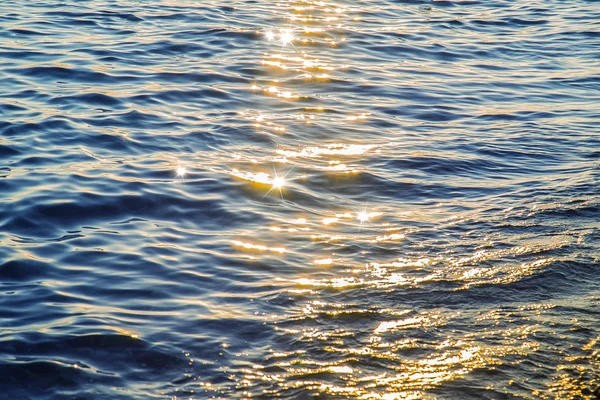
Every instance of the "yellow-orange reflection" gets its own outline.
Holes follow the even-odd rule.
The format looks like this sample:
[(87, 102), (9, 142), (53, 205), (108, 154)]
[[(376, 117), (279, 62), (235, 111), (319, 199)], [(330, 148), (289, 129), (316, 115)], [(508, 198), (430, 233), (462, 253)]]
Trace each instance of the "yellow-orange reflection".
[(254, 250), (262, 252), (273, 252), (282, 254), (286, 252), (286, 249), (282, 247), (273, 247), (245, 242), (235, 240), (233, 243), (235, 246), (240, 247), (247, 250)]

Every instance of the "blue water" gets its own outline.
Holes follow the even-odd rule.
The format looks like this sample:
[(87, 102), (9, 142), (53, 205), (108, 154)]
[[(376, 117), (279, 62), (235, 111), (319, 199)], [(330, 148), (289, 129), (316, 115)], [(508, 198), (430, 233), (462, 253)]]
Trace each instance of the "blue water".
[(42, 0), (38, 1), (2, 0), (0, 8), (0, 398), (57, 400), (253, 398), (446, 399), (593, 399), (600, 380), (600, 3), (593, 1), (447, 1), (401, 0), (344, 1)]

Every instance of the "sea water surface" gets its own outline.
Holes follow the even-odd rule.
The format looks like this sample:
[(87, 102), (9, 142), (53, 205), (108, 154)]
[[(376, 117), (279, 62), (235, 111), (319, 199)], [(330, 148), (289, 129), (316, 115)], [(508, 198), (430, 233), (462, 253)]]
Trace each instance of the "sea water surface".
[(600, 382), (600, 5), (595, 1), (472, 0), (458, 1), (402, 0), (313, 1), (210, 0), (2, 0), (0, 8), (0, 399), (85, 400), (245, 398), (326, 399), (593, 399)]

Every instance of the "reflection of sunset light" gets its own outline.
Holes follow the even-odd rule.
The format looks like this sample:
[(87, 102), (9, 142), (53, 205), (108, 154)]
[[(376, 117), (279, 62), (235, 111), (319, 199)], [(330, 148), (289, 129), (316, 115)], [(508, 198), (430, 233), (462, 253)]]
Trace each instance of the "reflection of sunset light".
[(404, 239), (406, 236), (403, 234), (393, 234), (389, 235), (377, 236), (374, 241), (373, 239), (371, 242), (391, 241), (395, 241)]
[(306, 147), (300, 151), (277, 150), (277, 153), (283, 156), (290, 157), (318, 157), (324, 155), (331, 156), (335, 155), (340, 156), (355, 156), (362, 155), (368, 151), (376, 147), (375, 145), (357, 145), (332, 144), (322, 147)]
[(279, 41), (284, 48), (289, 44), (293, 46), (293, 41), (296, 40), (292, 29), (288, 28), (289, 29), (279, 29), (279, 34), (274, 33), (272, 30), (268, 30), (264, 33), (266, 37), (269, 42), (273, 42), (276, 38), (278, 36)]
[(370, 221), (369, 220), (369, 215), (366, 211), (362, 211), (357, 215), (357, 219), (362, 223)]
[(272, 184), (273, 188), (277, 189), (281, 189), (284, 185), (285, 183), (285, 179), (284, 181), (283, 177), (277, 177), (273, 179)]
[(265, 173), (261, 172), (256, 174), (249, 172), (244, 172), (234, 168), (231, 172), (232, 175), (245, 180), (257, 183), (266, 184), (271, 184), (271, 179), (269, 175)]
[(241, 179), (259, 184), (271, 186), (265, 195), (266, 196), (275, 190), (279, 191), (281, 197), (283, 198), (283, 189), (286, 184), (286, 180), (285, 178), (291, 170), (282, 176), (278, 176), (276, 171), (274, 171), (274, 175), (273, 177), (266, 173), (262, 172), (256, 173), (241, 171), (236, 168), (234, 168), (229, 174)]
[(382, 213), (378, 212), (367, 212), (366, 209), (361, 212), (357, 214), (357, 218), (361, 223), (365, 222), (369, 222), (371, 219), (382, 215)]
[(287, 99), (297, 99), (298, 97), (298, 95), (294, 95), (293, 93), (289, 91), (285, 91), (285, 92), (278, 93), (278, 97), (281, 97)]
[(354, 371), (353, 370), (351, 367), (343, 366), (331, 366), (327, 368), (332, 372), (335, 373), (343, 373), (350, 374)]
[(186, 173), (187, 172), (185, 167), (178, 167), (177, 170), (177, 177), (181, 177), (183, 178)]
[(365, 223), (370, 222), (372, 218), (377, 217), (382, 215), (381, 213), (377, 212), (367, 212), (368, 203), (361, 212), (358, 212), (356, 217), (359, 221), (361, 226)]
[(338, 213), (340, 214), (336, 214), (336, 216), (337, 218), (350, 219), (350, 220), (353, 219), (353, 215), (350, 213)]
[(363, 113), (363, 114), (356, 116), (351, 116), (347, 117), (348, 120), (353, 121), (358, 120), (367, 119), (367, 117), (371, 114), (369, 113)]
[[(502, 365), (504, 355), (520, 356), (536, 350), (528, 339), (530, 325), (506, 329), (504, 317), (514, 311), (490, 304), (489, 314), (449, 312), (445, 309), (415, 306), (415, 310), (370, 303), (353, 294), (360, 292), (402, 292), (405, 288), (426, 290), (437, 282), (459, 282), (449, 290), (464, 290), (474, 285), (511, 283), (544, 269), (552, 260), (537, 258), (536, 247), (529, 244), (499, 251), (491, 247), (468, 256), (453, 248), (440, 255), (425, 245), (446, 250), (446, 243), (427, 239), (420, 251), (421, 222), (414, 223), (411, 215), (427, 218), (428, 209), (402, 204), (384, 199), (380, 204), (376, 185), (344, 175), (377, 168), (393, 157), (405, 155), (397, 143), (384, 143), (385, 137), (377, 132), (382, 114), (366, 112), (382, 104), (357, 101), (344, 90), (364, 81), (357, 73), (363, 67), (386, 79), (385, 65), (371, 65), (358, 54), (342, 54), (342, 47), (361, 32), (363, 27), (344, 26), (368, 16), (369, 2), (362, 11), (352, 5), (342, 7), (329, 0), (288, 0), (277, 6), (277, 21), (286, 23), (257, 31), (266, 50), (256, 56), (260, 74), (245, 85), (245, 93), (266, 99), (240, 119), (261, 129), (251, 132), (258, 140), (250, 144), (236, 144), (231, 151), (245, 151), (243, 158), (233, 155), (232, 161), (240, 170), (223, 167), (232, 180), (252, 195), (276, 197), (294, 187), (299, 192), (279, 204), (269, 204), (268, 217), (256, 231), (238, 233), (226, 243), (243, 259), (282, 258), (291, 253), (289, 265), (302, 265), (294, 271), (274, 275), (290, 289), (293, 313), (281, 306), (282, 315), (264, 315), (276, 319), (278, 335), (289, 335), (290, 352), (271, 352), (265, 365), (254, 364), (239, 381), (249, 391), (271, 390), (269, 396), (293, 397), (304, 391), (327, 398), (388, 399), (418, 400), (428, 398), (428, 391), (445, 382), (455, 385), (463, 378), (474, 379), (483, 367)], [(476, 336), (445, 327), (459, 326), (474, 316), (486, 320), (473, 326)], [(386, 367), (364, 370), (360, 361), (372, 358)], [(285, 173), (283, 167), (300, 169), (293, 177)], [(355, 325), (366, 316), (368, 323)], [(547, 237), (539, 247), (546, 249)], [(393, 182), (395, 176), (381, 176)], [(424, 259), (422, 253), (436, 255)], [(323, 203), (309, 204), (315, 198)]]
[(246, 249), (250, 250), (267, 251), (279, 253), (285, 253), (286, 249), (285, 248), (277, 247), (269, 247), (262, 245), (258, 245), (250, 243), (238, 241), (233, 241), (233, 245)]
[(292, 42), (295, 38), (290, 30), (284, 30), (280, 35), (280, 42), (281, 40), (283, 46), (285, 46), (288, 44), (292, 44)]
[(405, 329), (409, 327), (414, 327), (424, 323), (427, 319), (424, 317), (413, 317), (402, 320), (392, 321), (387, 321), (381, 322), (375, 330), (375, 334), (380, 334), (386, 332), (399, 329)]

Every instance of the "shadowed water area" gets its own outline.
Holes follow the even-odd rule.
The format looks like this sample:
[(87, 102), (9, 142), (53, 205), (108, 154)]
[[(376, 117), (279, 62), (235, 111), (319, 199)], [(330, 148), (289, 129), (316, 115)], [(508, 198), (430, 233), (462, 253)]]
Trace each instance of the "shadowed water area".
[(427, 0), (319, 1), (65, 0), (1, 1), (0, 12), (0, 397), (10, 399), (85, 400), (245, 398), (412, 399), (595, 399), (600, 380), (600, 3), (593, 1), (431, 1)]

